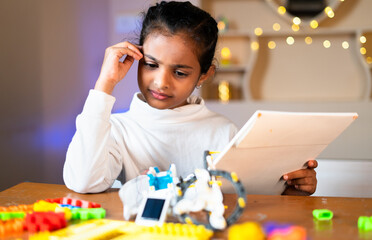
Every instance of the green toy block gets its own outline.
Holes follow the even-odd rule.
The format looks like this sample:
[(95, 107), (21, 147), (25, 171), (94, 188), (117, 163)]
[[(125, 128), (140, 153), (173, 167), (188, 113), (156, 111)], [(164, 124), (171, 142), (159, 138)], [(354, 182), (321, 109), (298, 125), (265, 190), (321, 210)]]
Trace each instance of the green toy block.
[(25, 218), (25, 213), (23, 212), (1, 212), (0, 215), (0, 220), (5, 221), (12, 219), (19, 218)]
[(333, 217), (333, 212), (327, 209), (314, 209), (312, 213), (315, 219), (320, 220), (331, 220)]
[(72, 217), (72, 219), (88, 220), (89, 219), (100, 219), (105, 218), (106, 213), (105, 209), (101, 208), (73, 208), (75, 209), (71, 209)]
[(360, 216), (358, 219), (358, 228), (361, 230), (367, 231), (371, 231), (372, 229), (372, 217), (364, 216)]

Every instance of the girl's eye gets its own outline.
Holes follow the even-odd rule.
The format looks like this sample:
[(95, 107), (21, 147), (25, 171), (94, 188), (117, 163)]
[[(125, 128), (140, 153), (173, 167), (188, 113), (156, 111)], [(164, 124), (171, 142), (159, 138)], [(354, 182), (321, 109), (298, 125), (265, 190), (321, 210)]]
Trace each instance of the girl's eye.
[(179, 71), (175, 71), (175, 75), (178, 77), (187, 77), (188, 75), (189, 74)]
[(150, 68), (157, 68), (158, 65), (154, 63), (145, 62), (144, 65)]

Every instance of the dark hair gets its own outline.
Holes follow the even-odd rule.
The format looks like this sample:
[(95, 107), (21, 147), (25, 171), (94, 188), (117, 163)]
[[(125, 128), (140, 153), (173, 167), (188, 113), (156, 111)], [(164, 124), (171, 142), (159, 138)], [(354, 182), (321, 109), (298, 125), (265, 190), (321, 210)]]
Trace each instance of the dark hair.
[(141, 30), (139, 44), (142, 45), (150, 33), (157, 32), (163, 34), (173, 34), (184, 33), (193, 41), (195, 48), (195, 52), (198, 58), (201, 69), (201, 73), (203, 74), (207, 72), (211, 65), (214, 57), (218, 35), (218, 30), (216, 21), (212, 18), (210, 14), (188, 2), (173, 2), (175, 1), (167, 2), (163, 1), (154, 6), (150, 7), (144, 17)]

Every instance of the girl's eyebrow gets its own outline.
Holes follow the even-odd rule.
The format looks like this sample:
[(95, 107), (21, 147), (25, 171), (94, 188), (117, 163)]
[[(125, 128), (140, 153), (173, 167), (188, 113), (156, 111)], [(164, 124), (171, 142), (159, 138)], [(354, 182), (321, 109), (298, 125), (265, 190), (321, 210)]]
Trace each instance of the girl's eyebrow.
[[(171, 67), (178, 68), (182, 68), (193, 69), (193, 67), (186, 65), (179, 64), (175, 64), (170, 66), (173, 66)], [(154, 57), (150, 55), (146, 54), (144, 54), (144, 56), (152, 60), (157, 63), (161, 63), (159, 64), (163, 63)]]

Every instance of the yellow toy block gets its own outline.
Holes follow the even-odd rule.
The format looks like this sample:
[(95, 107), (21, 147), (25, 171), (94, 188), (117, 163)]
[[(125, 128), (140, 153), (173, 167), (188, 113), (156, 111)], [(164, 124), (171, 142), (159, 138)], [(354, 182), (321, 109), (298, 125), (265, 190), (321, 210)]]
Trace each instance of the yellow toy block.
[(45, 232), (34, 235), (30, 237), (30, 240), (39, 240), (52, 239), (56, 240), (69, 239), (71, 240), (76, 239), (84, 239), (88, 240), (99, 239), (126, 240), (140, 240), (144, 239), (167, 240), (208, 240), (213, 235), (212, 231), (207, 229), (201, 225), (192, 225), (176, 223), (165, 223), (161, 226), (147, 227), (138, 225), (133, 222), (102, 219), (94, 219), (70, 226), (66, 228), (49, 233)]

